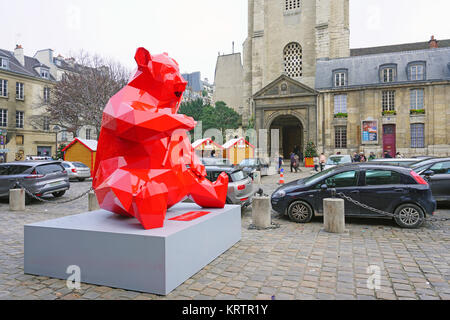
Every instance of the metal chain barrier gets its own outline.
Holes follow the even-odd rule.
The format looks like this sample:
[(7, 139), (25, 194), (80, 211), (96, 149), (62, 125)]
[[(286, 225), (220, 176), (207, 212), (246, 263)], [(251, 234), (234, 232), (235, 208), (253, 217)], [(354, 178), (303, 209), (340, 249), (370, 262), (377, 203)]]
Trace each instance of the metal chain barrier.
[[(381, 215), (392, 217), (395, 218), (400, 216), (398, 215), (381, 210), (371, 207), (351, 198), (343, 193), (336, 193), (336, 195), (358, 206)], [(441, 221), (441, 222), (450, 220), (450, 218), (429, 218), (423, 217), (425, 218), (420, 218), (418, 219), (430, 222)]]
[(89, 193), (94, 190), (92, 187), (90, 189), (75, 197), (70, 199), (60, 201), (48, 200), (37, 196), (28, 190), (18, 181), (16, 181), (16, 186), (17, 186), (23, 189), (27, 195), (28, 195), (32, 198), (40, 201), (45, 203), (60, 204), (68, 203), (79, 199), (85, 196)]

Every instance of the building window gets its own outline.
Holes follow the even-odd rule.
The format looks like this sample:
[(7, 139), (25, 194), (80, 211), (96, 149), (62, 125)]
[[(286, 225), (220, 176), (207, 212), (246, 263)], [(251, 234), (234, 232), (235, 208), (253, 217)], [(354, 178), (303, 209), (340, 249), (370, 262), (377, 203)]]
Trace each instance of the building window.
[(424, 90), (422, 89), (414, 89), (410, 91), (410, 109), (413, 110), (419, 110), (424, 109)]
[(382, 111), (395, 111), (395, 91), (389, 90), (387, 91), (383, 91), (382, 94)]
[(41, 72), (40, 74), (42, 78), (49, 79), (49, 71), (50, 70), (41, 68)]
[(347, 148), (347, 127), (343, 126), (337, 126), (339, 127), (335, 127), (335, 148)]
[(298, 9), (300, 9), (301, 4), (301, 0), (285, 0), (285, 10), (288, 11), (292, 11)]
[(334, 75), (334, 86), (337, 87), (341, 87), (346, 86), (347, 82), (347, 74), (348, 73), (340, 71), (342, 72), (335, 72)]
[(425, 80), (426, 68), (426, 62), (424, 61), (420, 61), (416, 62), (413, 62), (408, 64), (407, 73), (408, 71), (408, 78), (410, 81), (414, 81)]
[(424, 124), (411, 124), (411, 148), (423, 148), (425, 147), (424, 134)]
[(24, 112), (22, 111), (16, 111), (16, 128), (24, 128)]
[(63, 141), (67, 141), (68, 139), (67, 135), (67, 131), (62, 131), (61, 134), (61, 140)]
[(86, 138), (87, 140), (91, 140), (91, 129), (86, 129)]
[(44, 117), (43, 120), (43, 130), (45, 131), (49, 131), (50, 129), (50, 124), (49, 119), (48, 117)]
[(285, 71), (286, 75), (292, 78), (297, 78), (302, 76), (302, 49), (299, 43), (290, 43), (285, 47), (284, 52), (284, 57)]
[(8, 112), (7, 109), (0, 109), (0, 126), (3, 127), (7, 127), (8, 124), (7, 115)]
[(0, 79), (0, 96), (5, 97), (9, 96), (8, 95), (8, 80), (6, 80)]
[(16, 145), (24, 145), (24, 136), (22, 135), (16, 135)]
[(347, 113), (347, 95), (343, 94), (345, 95), (335, 95), (334, 98), (334, 114), (345, 113)]
[(19, 82), (16, 82), (16, 99), (19, 100), (24, 100), (24, 84)]
[(49, 102), (50, 98), (50, 88), (46, 87), (45, 87), (43, 92), (44, 102), (47, 103)]
[(386, 67), (381, 67), (380, 78), (381, 82), (386, 83), (392, 82), (396, 81), (396, 67), (394, 66), (384, 66)]
[(4, 69), (8, 69), (9, 67), (9, 60), (5, 58), (0, 58), (0, 68)]

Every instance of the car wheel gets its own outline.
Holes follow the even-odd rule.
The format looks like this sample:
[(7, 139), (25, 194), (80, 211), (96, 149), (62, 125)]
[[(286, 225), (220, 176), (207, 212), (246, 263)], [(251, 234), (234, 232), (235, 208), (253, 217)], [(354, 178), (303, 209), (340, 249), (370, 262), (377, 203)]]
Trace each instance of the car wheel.
[(78, 178), (78, 181), (81, 182), (85, 181), (85, 178)]
[(405, 204), (398, 207), (395, 211), (395, 220), (398, 225), (403, 228), (407, 228), (411, 229), (420, 227), (424, 221), (424, 213), (422, 209), (416, 205), (412, 204)]
[(65, 193), (67, 191), (58, 191), (60, 192), (56, 192), (52, 193), (53, 196), (57, 198), (62, 197)]
[(301, 201), (295, 201), (289, 206), (288, 211), (288, 215), (291, 220), (298, 223), (306, 223), (310, 222), (314, 215), (314, 214), (313, 210), (311, 206), (305, 202)]

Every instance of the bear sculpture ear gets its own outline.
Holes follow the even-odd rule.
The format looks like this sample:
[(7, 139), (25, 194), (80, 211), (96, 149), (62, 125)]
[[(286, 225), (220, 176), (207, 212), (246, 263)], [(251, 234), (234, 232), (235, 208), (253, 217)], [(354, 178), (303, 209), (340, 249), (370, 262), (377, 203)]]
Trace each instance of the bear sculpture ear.
[(142, 47), (138, 48), (135, 55), (135, 59), (139, 67), (147, 67), (149, 62), (151, 61), (151, 56), (149, 52), (149, 51)]

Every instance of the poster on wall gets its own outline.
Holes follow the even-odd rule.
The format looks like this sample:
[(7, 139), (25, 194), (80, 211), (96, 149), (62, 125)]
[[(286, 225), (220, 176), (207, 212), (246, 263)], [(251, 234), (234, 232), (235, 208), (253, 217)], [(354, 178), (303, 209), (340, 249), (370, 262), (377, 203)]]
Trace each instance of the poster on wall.
[(378, 142), (378, 125), (377, 121), (376, 121), (370, 120), (372, 121), (363, 121), (362, 124), (362, 141), (363, 143), (372, 142)]

